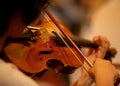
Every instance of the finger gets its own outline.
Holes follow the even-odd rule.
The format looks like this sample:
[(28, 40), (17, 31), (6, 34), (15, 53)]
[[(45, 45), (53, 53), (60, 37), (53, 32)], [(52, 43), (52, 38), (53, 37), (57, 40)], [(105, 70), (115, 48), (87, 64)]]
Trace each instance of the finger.
[(106, 37), (102, 37), (98, 36), (96, 40), (95, 38), (95, 40), (100, 42), (101, 45), (99, 46), (96, 52), (97, 56), (101, 58), (105, 58), (104, 57), (106, 53), (109, 48), (110, 44)]
[(94, 49), (90, 48), (89, 50), (88, 48), (87, 56), (91, 55), (93, 53)]

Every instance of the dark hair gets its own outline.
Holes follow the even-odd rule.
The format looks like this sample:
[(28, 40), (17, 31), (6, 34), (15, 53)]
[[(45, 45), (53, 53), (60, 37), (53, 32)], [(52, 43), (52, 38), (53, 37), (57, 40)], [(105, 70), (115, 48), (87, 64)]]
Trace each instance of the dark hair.
[(22, 13), (24, 19), (24, 23), (27, 25), (31, 23), (36, 17), (37, 19), (37, 17), (46, 6), (48, 4), (48, 0), (0, 0), (0, 37), (5, 34), (6, 31), (7, 33), (7, 29), (9, 20), (14, 12), (19, 11)]

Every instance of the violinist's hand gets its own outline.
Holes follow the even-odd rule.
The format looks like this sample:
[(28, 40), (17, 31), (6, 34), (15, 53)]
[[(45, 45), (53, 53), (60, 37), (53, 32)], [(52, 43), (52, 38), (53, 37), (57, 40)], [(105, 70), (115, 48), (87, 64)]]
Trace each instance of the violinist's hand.
[(106, 53), (110, 46), (110, 42), (108, 41), (106, 37), (99, 36), (95, 36), (93, 39), (94, 44), (95, 43), (98, 43), (99, 45), (100, 46), (96, 49), (91, 49), (91, 47), (88, 51), (87, 56), (89, 60), (90, 60), (93, 64), (97, 57), (98, 58), (104, 58)]
[(115, 81), (114, 83), (114, 81), (119, 77), (119, 74), (117, 70), (110, 62), (110, 61), (105, 60), (101, 59), (96, 59), (96, 60), (93, 67), (91, 69), (90, 67), (90, 72), (89, 72), (94, 79), (96, 84), (96, 86), (114, 86)]
[[(93, 42), (95, 43), (99, 43), (101, 45), (97, 48), (99, 49), (94, 50), (96, 49), (89, 49), (87, 53), (87, 57), (91, 63), (94, 63), (97, 58), (104, 58), (105, 55), (110, 45), (109, 41), (104, 37), (98, 36), (97, 36), (93, 38)], [(90, 86), (93, 82), (93, 80), (89, 74), (90, 73), (87, 73), (84, 69), (83, 67), (82, 69), (82, 73), (80, 77), (74, 85), (75, 86)], [(89, 71), (89, 67), (90, 68), (88, 64), (86, 63), (88, 62), (84, 62), (83, 66), (84, 64), (84, 66), (87, 70), (88, 71)]]
[[(104, 59), (106, 53), (110, 46), (110, 42), (108, 41), (106, 37), (99, 36), (95, 36), (93, 39), (94, 44), (95, 43), (99, 43), (100, 46), (96, 49), (89, 48), (89, 49), (86, 56), (91, 63), (94, 64), (95, 60), (98, 58)], [(90, 67), (89, 66), (87, 63), (87, 62), (84, 61), (84, 66), (88, 71)]]

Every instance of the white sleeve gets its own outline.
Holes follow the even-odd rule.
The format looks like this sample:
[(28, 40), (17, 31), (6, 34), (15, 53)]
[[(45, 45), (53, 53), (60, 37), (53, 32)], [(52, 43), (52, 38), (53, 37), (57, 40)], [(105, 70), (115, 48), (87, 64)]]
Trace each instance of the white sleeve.
[(29, 77), (25, 75), (25, 74), (20, 71), (19, 70), (16, 66), (10, 63), (7, 63), (0, 59), (0, 86), (39, 86), (36, 82)]

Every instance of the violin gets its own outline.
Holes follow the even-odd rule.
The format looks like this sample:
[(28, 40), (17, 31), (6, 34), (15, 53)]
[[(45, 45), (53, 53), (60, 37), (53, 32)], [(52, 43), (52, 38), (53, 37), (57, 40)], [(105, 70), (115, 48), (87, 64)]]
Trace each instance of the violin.
[[(89, 61), (84, 55), (80, 49), (80, 48), (85, 47), (90, 47), (95, 49), (99, 47), (99, 44), (95, 44), (88, 40), (84, 39), (80, 39), (76, 37), (72, 37), (74, 36), (64, 27), (59, 23), (59, 26), (54, 20), (51, 16), (48, 11), (46, 11), (47, 15), (52, 19), (48, 21), (45, 21), (44, 19), (43, 23), (39, 24), (39, 21), (35, 26), (34, 24), (27, 27), (25, 32), (19, 37), (15, 39), (10, 39), (10, 42), (17, 43), (21, 42), (21, 40), (24, 41), (29, 41), (28, 45), (26, 42), (24, 45), (29, 46), (30, 46), (29, 44), (35, 45), (31, 47), (28, 52), (30, 53), (26, 56), (33, 60), (31, 61), (33, 62), (28, 64), (30, 64), (33, 65), (34, 67), (38, 67), (39, 70), (36, 72), (41, 72), (41, 73), (45, 72), (50, 68), (52, 68), (56, 70), (56, 72), (60, 72), (66, 74), (70, 74), (74, 72), (77, 68), (82, 66), (84, 60), (87, 62), (90, 67), (92, 67), (92, 65)], [(110, 48), (106, 54), (105, 59), (107, 59), (111, 60), (111, 57), (114, 57), (116, 53), (116, 50), (113, 48)], [(61, 25), (62, 29), (55, 31), (54, 30), (51, 24), (48, 23), (51, 22), (56, 25), (56, 27), (60, 28)], [(23, 68), (24, 71), (30, 72), (29, 70), (26, 70)], [(65, 31), (69, 34), (67, 36), (64, 31)], [(64, 43), (64, 40), (68, 40), (66, 41)], [(34, 73), (34, 71), (33, 71), (30, 73)], [(34, 65), (33, 64), (31, 63), (36, 63)]]

